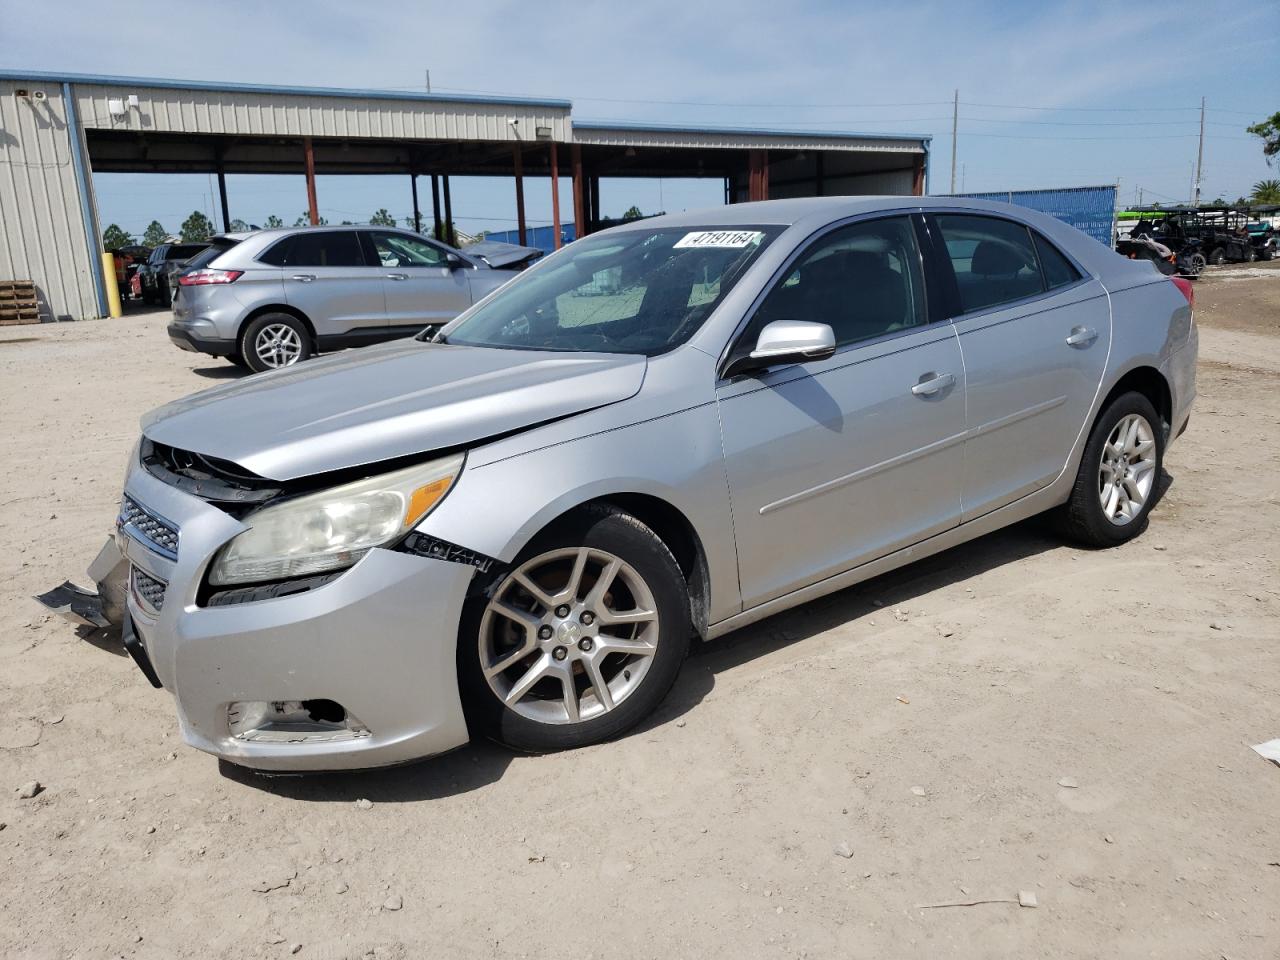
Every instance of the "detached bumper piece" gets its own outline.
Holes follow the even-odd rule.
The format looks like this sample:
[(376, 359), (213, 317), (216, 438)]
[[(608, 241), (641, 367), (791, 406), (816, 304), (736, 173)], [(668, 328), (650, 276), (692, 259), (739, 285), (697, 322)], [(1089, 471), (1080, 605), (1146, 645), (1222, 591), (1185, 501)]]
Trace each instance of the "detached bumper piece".
[(122, 641), (126, 651), (130, 656), (149, 682), (154, 688), (161, 689), (163, 685), (156, 672), (140, 636), (134, 627), (132, 616), (127, 616), (122, 628)]
[(109, 628), (112, 622), (103, 613), (103, 599), (97, 592), (86, 590), (66, 580), (62, 585), (34, 598), (52, 612), (77, 625), (99, 628)]

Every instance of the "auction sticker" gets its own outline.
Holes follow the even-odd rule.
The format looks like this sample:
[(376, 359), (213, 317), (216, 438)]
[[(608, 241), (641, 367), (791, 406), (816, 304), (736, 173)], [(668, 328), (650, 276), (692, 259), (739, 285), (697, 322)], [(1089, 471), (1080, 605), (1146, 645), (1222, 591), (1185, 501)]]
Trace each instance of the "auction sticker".
[(759, 231), (725, 231), (705, 231), (691, 232), (687, 234), (674, 244), (674, 248), (744, 248), (759, 241), (763, 234)]

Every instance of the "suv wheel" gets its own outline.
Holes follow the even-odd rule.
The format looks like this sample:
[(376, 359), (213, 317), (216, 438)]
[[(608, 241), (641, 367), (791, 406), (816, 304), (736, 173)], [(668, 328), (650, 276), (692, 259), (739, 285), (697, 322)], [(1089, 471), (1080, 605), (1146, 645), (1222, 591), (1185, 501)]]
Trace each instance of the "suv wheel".
[(1220, 266), (1226, 263), (1226, 252), (1224, 247), (1215, 247), (1210, 253), (1208, 259), (1208, 263), (1212, 265)]
[(611, 507), (583, 509), (534, 541), (486, 595), (477, 599), (464, 617), (460, 635), (459, 662), (470, 720), (489, 736), (513, 748), (536, 752), (584, 746), (620, 736), (652, 712), (670, 689), (686, 656), (692, 632), (688, 586), (671, 552), (657, 535), (634, 517)]
[(1084, 544), (1099, 547), (1115, 546), (1134, 538), (1145, 529), (1149, 513), (1157, 497), (1157, 486), (1162, 466), (1165, 441), (1158, 414), (1148, 399), (1136, 391), (1117, 397), (1098, 419), (1087, 443), (1072, 492), (1060, 515), (1061, 525), (1068, 536)]
[(256, 318), (244, 326), (240, 339), (238, 355), (250, 370), (257, 372), (289, 366), (308, 358), (312, 353), (309, 333), (303, 323), (293, 316), (285, 313), (267, 313)]

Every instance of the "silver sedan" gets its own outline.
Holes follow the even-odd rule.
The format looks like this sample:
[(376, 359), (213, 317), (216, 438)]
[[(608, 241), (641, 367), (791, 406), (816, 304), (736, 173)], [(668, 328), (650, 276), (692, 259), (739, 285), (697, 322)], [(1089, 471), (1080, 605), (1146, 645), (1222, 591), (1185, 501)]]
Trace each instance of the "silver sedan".
[(824, 198), (748, 204), (646, 220), (585, 238), (544, 260), (437, 331), (215, 388), (150, 413), (130, 462), (117, 532), (94, 569), (105, 597), (122, 596), (125, 644), (149, 678), (172, 693), (187, 743), (238, 764), (275, 771), (387, 766), (443, 752), (479, 733), (531, 752), (578, 746), (621, 735), (654, 710), (673, 685), (692, 640), (708, 639), (1041, 512), (1052, 511), (1067, 537), (1105, 548), (1139, 535), (1159, 494), (1162, 457), (1189, 422), (1197, 347), (1190, 284), (1119, 256), (1054, 218), (1002, 204), (935, 198)]

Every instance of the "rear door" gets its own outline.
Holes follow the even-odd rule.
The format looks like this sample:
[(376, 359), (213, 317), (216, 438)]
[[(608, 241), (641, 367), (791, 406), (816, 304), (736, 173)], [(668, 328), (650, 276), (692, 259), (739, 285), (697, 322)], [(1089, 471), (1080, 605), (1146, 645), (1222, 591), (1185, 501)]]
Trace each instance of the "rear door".
[(293, 236), (283, 260), (283, 275), (287, 302), (301, 311), (312, 321), (322, 347), (352, 345), (384, 338), (387, 330), (382, 271), (367, 260), (357, 230), (304, 230)]
[(963, 520), (973, 519), (1046, 486), (1060, 474), (1089, 413), (1103, 374), (1111, 339), (1110, 307), (1104, 288), (1038, 232), (1021, 223), (996, 216), (939, 212), (928, 217), (940, 268), (951, 283), (953, 319), (963, 357), (966, 379), (967, 423), (962, 486)]
[(451, 320), (468, 307), (472, 300), (467, 267), (455, 267), (448, 262), (447, 251), (421, 238), (400, 232), (370, 230), (365, 233), (381, 272), (390, 335), (411, 335), (429, 324), (442, 324)]

